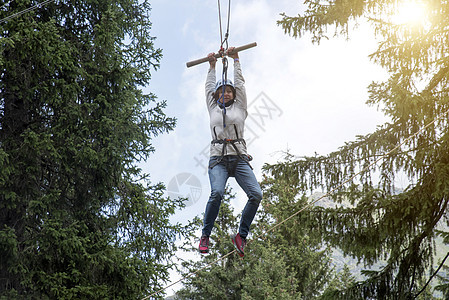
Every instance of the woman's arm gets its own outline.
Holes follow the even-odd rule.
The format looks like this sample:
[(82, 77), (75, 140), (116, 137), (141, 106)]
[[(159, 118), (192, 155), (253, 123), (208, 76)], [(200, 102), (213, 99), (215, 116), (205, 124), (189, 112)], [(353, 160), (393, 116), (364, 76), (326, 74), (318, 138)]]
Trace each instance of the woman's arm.
[[(244, 85), (245, 81), (243, 76), (242, 73), (238, 52), (236, 52), (232, 54), (229, 54), (229, 57), (233, 58), (234, 62), (234, 83), (236, 91), (236, 95), (235, 102), (241, 107), (246, 110), (247, 108), (247, 101), (246, 90)], [(231, 47), (228, 49), (228, 53), (232, 52), (235, 48), (236, 47)]]
[(207, 74), (207, 77), (205, 86), (206, 102), (208, 109), (209, 110), (210, 110), (216, 105), (217, 105), (215, 100), (214, 97), (216, 77), (215, 71), (215, 67), (217, 59), (214, 57), (214, 53), (209, 53), (208, 55), (210, 67)]

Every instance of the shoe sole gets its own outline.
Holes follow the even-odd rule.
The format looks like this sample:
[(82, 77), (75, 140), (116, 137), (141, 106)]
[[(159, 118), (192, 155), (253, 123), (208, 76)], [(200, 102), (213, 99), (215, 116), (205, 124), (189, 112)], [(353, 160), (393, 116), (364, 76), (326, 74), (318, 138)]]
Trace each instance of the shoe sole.
[(200, 250), (198, 251), (202, 254), (206, 254), (210, 251), (208, 250)]
[(239, 249), (236, 242), (235, 241), (235, 237), (230, 238), (232, 239), (232, 242), (240, 257), (244, 257), (244, 252)]

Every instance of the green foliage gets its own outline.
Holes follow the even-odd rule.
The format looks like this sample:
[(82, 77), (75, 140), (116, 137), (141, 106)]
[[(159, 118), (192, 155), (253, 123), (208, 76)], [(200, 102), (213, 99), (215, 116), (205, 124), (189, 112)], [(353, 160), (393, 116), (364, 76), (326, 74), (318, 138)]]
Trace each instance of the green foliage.
[(304, 280), (311, 283), (303, 277), (303, 274), (297, 274), (286, 256), (278, 249), (277, 245), (259, 241), (250, 246), (255, 250), (250, 253), (251, 257), (245, 258), (248, 262), (245, 266), (246, 271), (241, 283), (243, 287), (242, 294), (242, 299), (254, 300), (259, 299), (292, 299), (303, 299), (301, 292), (299, 291), (299, 287), (303, 285)]
[(435, 287), (436, 290), (441, 292), (443, 295), (444, 299), (447, 299), (449, 296), (449, 278), (448, 273), (449, 267), (447, 266), (443, 266), (444, 276), (440, 275), (437, 275), (439, 280), (439, 284)]
[(337, 298), (341, 292), (351, 287), (355, 284), (356, 280), (354, 276), (352, 275), (348, 265), (345, 264), (343, 270), (339, 273), (336, 276), (329, 284), (329, 285), (326, 290), (320, 298), (320, 299), (324, 300), (329, 299), (329, 300)]
[[(305, 1), (307, 8), (304, 14), (293, 17), (284, 16), (278, 23), (288, 33), (297, 38), (310, 32), (315, 43), (326, 37), (329, 27), (335, 26), (337, 33), (350, 37), (349, 27), (357, 21), (366, 21), (372, 25), (379, 40), (379, 47), (370, 57), (386, 69), (390, 74), (388, 81), (379, 83), (373, 82), (369, 87), (369, 105), (378, 105), (391, 120), (372, 133), (347, 143), (338, 150), (327, 155), (294, 160), (290, 157), (284, 162), (265, 166), (266, 172), (271, 174), (273, 180), (286, 182), (289, 186), (303, 191), (321, 189), (334, 192), (331, 197), (338, 203), (347, 202), (343, 205), (311, 212), (308, 225), (316, 230), (322, 240), (331, 246), (340, 248), (344, 254), (354, 257), (369, 267), (380, 261), (387, 261), (381, 269), (365, 272), (369, 279), (342, 290), (339, 294), (342, 299), (406, 299), (417, 295), (427, 278), (426, 271), (433, 266), (437, 225), (448, 220), (447, 210), (449, 195), (449, 127), (447, 115), (449, 98), (448, 46), (449, 42), (447, 12), (449, 8), (447, 1), (427, 1), (426, 20), (416, 25), (394, 23), (389, 21), (397, 9), (398, 1), (360, 0), (343, 1)], [(397, 174), (408, 176), (411, 183), (404, 191), (398, 191), (394, 184)]]
[[(151, 24), (147, 14), (150, 9), (148, 1), (71, 0), (53, 2), (0, 24), (0, 71), (0, 297), (36, 299), (133, 299), (142, 297), (161, 287), (170, 267), (170, 260), (176, 249), (173, 242), (178, 236), (187, 234), (187, 228), (169, 222), (169, 218), (177, 208), (182, 207), (182, 201), (166, 199), (163, 195), (164, 187), (160, 184), (152, 185), (136, 164), (154, 151), (151, 141), (154, 136), (174, 129), (175, 120), (164, 115), (165, 102), (157, 102), (153, 94), (143, 94), (140, 88), (149, 83), (152, 71), (157, 69), (162, 51), (155, 48), (150, 34)], [(7, 2), (0, 9), (0, 18), (6, 17), (37, 4), (39, 1), (20, 0)]]
[[(309, 218), (310, 212), (308, 199), (299, 195), (300, 190), (294, 187), (284, 180), (274, 180), (271, 178), (264, 178), (262, 184), (264, 195), (263, 204), (258, 214), (260, 219), (254, 233), (261, 236), (269, 243), (261, 245), (263, 247), (273, 245), (280, 256), (286, 263), (290, 271), (295, 277), (297, 281), (297, 286), (295, 292), (300, 299), (312, 299), (320, 295), (323, 291), (331, 278), (330, 253), (330, 249), (322, 244), (311, 224), (314, 222)], [(302, 213), (291, 218), (293, 212), (298, 209), (303, 209)], [(284, 221), (288, 218), (290, 218), (287, 222)]]

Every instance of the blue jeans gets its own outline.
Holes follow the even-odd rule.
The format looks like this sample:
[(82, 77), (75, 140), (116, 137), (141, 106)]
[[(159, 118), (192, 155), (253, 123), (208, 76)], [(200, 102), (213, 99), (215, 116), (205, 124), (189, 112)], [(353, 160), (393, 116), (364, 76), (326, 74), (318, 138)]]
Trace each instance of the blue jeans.
[[(221, 161), (208, 171), (211, 188), (211, 193), (207, 203), (204, 217), (202, 235), (210, 236), (214, 223), (218, 214), (221, 203), (225, 190), (226, 183), (229, 177), (234, 177), (239, 185), (245, 192), (248, 196), (248, 200), (242, 214), (239, 229), (239, 233), (242, 238), (246, 238), (249, 232), (250, 226), (255, 216), (262, 197), (262, 192), (254, 174), (248, 163), (241, 159), (235, 155), (223, 156)], [(217, 156), (210, 157), (209, 167), (221, 158)]]

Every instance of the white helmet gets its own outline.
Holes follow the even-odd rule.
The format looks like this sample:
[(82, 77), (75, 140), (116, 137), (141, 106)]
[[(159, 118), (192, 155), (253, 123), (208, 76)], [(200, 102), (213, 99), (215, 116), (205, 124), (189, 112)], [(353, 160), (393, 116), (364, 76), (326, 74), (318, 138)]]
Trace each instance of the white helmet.
[(228, 79), (225, 82), (225, 84), (223, 84), (223, 81), (221, 80), (218, 81), (215, 86), (215, 92), (221, 87), (224, 85), (225, 85), (231, 86), (235, 94), (235, 87), (232, 81)]

